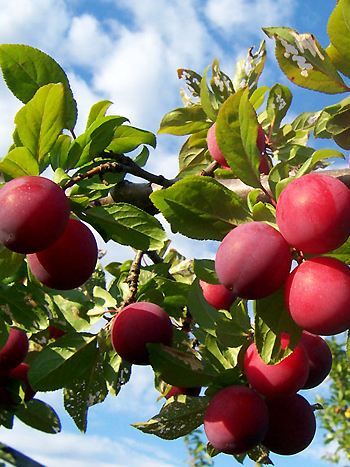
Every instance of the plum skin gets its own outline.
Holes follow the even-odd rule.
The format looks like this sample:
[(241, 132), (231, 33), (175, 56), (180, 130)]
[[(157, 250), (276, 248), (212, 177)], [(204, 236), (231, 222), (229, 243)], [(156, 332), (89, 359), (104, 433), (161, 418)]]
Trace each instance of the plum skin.
[(80, 286), (89, 279), (95, 268), (98, 255), (98, 250), (96, 241), (90, 229), (83, 223), (74, 219), (69, 219), (66, 229), (58, 240), (45, 250), (27, 256), (28, 263), (32, 273), (37, 279), (45, 285), (51, 288), (61, 290), (69, 290)]
[(340, 260), (334, 258), (323, 256), (310, 259), (302, 263), (292, 271), (287, 280), (285, 286), (285, 303), (293, 320), (303, 329), (313, 334), (320, 335), (334, 335), (343, 332), (350, 328), (350, 270), (348, 266)]
[(234, 385), (225, 388), (216, 393), (209, 403), (204, 415), (204, 430), (209, 441), (217, 450), (230, 454), (239, 454), (248, 450), (261, 443), (267, 431), (268, 423), (268, 414), (267, 407), (264, 401), (255, 391), (244, 386)]
[(209, 129), (207, 135), (207, 139), (208, 149), (211, 155), (215, 161), (216, 161), (224, 168), (230, 169), (230, 167), (226, 161), (226, 160), (218, 145), (215, 132), (216, 130), (216, 123), (214, 123)]
[(236, 297), (233, 292), (221, 284), (211, 284), (204, 281), (200, 279), (199, 283), (203, 293), (204, 298), (210, 305), (219, 310), (222, 309), (228, 310), (234, 301), (235, 301)]
[(26, 363), (20, 363), (17, 367), (13, 368), (9, 373), (9, 378), (20, 380), (23, 383), (24, 387), (24, 401), (28, 401), (34, 398), (34, 396), (36, 393), (32, 388), (29, 382), (28, 376), (28, 372), (30, 368), (30, 366)]
[(294, 247), (306, 253), (317, 254), (326, 253), (341, 246), (346, 240), (350, 233), (350, 191), (346, 185), (336, 178), (326, 175), (313, 173), (305, 175), (292, 181), (282, 192), (277, 202), (276, 219), (279, 229), (288, 243)]
[(292, 352), (279, 363), (270, 365), (264, 362), (259, 354), (254, 342), (248, 348), (245, 354), (244, 361), (244, 372), (250, 385), (257, 391), (263, 395), (271, 398), (295, 393), (304, 386), (309, 374), (309, 364), (306, 352), (302, 345), (298, 344)]
[(309, 373), (308, 378), (302, 389), (308, 389), (316, 387), (323, 382), (330, 372), (332, 365), (332, 353), (326, 341), (319, 336), (303, 331), (300, 342), (306, 351), (309, 363)]
[(266, 400), (269, 416), (269, 426), (265, 438), (262, 443), (267, 448), (275, 453), (283, 455), (293, 455), (305, 449), (312, 441), (314, 437), (316, 429), (316, 422), (314, 413), (312, 408), (306, 399), (297, 393), (289, 396)]
[(69, 201), (64, 192), (56, 183), (44, 177), (38, 176), (22, 176), (14, 179), (6, 183), (0, 190), (0, 241), (9, 249), (16, 252), (25, 254), (40, 251), (46, 248), (60, 237), (64, 230), (69, 219), (70, 207)]
[(25, 358), (28, 352), (29, 347), (29, 343), (28, 338), (25, 332), (16, 328), (10, 328), (8, 338), (4, 346), (0, 350), (0, 374), (2, 375), (7, 372), (13, 368), (17, 367)]
[(201, 389), (201, 387), (182, 387), (172, 386), (168, 393), (165, 396), (166, 400), (174, 396), (180, 395), (184, 395), (195, 396), (193, 397), (199, 396)]
[(171, 321), (168, 315), (164, 309), (157, 305), (149, 302), (137, 302), (126, 306), (113, 318), (111, 329), (111, 341), (114, 349), (123, 359), (130, 363), (134, 364), (145, 365), (149, 364), (149, 354), (147, 348), (147, 343), (160, 343), (170, 346), (172, 342), (173, 330)]
[(279, 232), (269, 225), (262, 222), (251, 222), (237, 226), (225, 236), (217, 251), (215, 261), (215, 268), (219, 281), (239, 297), (249, 299), (256, 299), (266, 297), (280, 288), (286, 279), (290, 270), (292, 259), (290, 247)]

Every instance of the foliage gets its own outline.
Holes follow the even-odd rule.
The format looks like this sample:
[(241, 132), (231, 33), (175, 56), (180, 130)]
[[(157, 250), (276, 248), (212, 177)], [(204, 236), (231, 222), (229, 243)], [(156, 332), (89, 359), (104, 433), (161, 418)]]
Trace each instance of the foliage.
[[(338, 147), (349, 149), (349, 97), (316, 112), (303, 113), (287, 124), (293, 91), (281, 83), (272, 83), (270, 87), (258, 85), (267, 58), (264, 40), (256, 53), (250, 50), (246, 59), (238, 63), (233, 77), (221, 71), (217, 58), (202, 74), (189, 69), (178, 69), (179, 78), (185, 80), (186, 90), (182, 91), (184, 105), (168, 112), (161, 121), (158, 133), (187, 137), (179, 151), (179, 172), (174, 180), (150, 172), (144, 168), (152, 150), (156, 150), (156, 136), (149, 131), (132, 126), (124, 115), (106, 115), (111, 102), (104, 100), (92, 105), (83, 134), (75, 135), (77, 108), (65, 71), (51, 57), (32, 47), (14, 44), (0, 45), (0, 65), (7, 87), (24, 105), (16, 114), (12, 145), (0, 161), (0, 169), (5, 182), (24, 175), (36, 176), (49, 169), (55, 182), (63, 188), (70, 200), (72, 215), (93, 227), (106, 241), (129, 246), (135, 250), (135, 259), (98, 266), (90, 279), (78, 289), (63, 291), (53, 290), (40, 284), (28, 269), (25, 256), (0, 247), (1, 278), (0, 291), (0, 324), (3, 343), (11, 325), (25, 330), (31, 342), (28, 356), (30, 385), (37, 391), (63, 390), (65, 408), (81, 431), (86, 432), (89, 407), (104, 401), (108, 394), (116, 397), (131, 375), (132, 366), (115, 353), (110, 341), (111, 310), (118, 310), (135, 301), (149, 301), (163, 307), (171, 318), (175, 329), (173, 346), (149, 344), (150, 363), (155, 373), (155, 387), (164, 396), (166, 384), (185, 387), (206, 386), (205, 396), (180, 396), (170, 398), (151, 420), (133, 425), (139, 430), (167, 439), (186, 436), (192, 465), (212, 465), (211, 457), (219, 453), (209, 444), (205, 455), (198, 429), (211, 396), (224, 386), (247, 383), (241, 367), (241, 354), (253, 340), (266, 363), (277, 363), (295, 348), (300, 336), (300, 329), (292, 322), (283, 302), (281, 289), (267, 298), (252, 300), (237, 300), (229, 310), (216, 310), (203, 299), (198, 278), (213, 284), (218, 282), (212, 261), (184, 257), (171, 247), (164, 228), (155, 215), (161, 212), (173, 231), (195, 239), (220, 240), (237, 225), (255, 220), (276, 224), (275, 207), (281, 191), (292, 179), (331, 164), (337, 158), (345, 158)], [(331, 43), (325, 50), (313, 35), (281, 27), (269, 27), (264, 30), (267, 36), (275, 40), (277, 63), (291, 82), (307, 89), (332, 94), (350, 92), (347, 84), (350, 32), (344, 16), (350, 9), (349, 0), (340, 0), (329, 20), (328, 31)], [(334, 338), (331, 342), (335, 360), (330, 382), (331, 395), (320, 400), (325, 408), (320, 417), (328, 433), (326, 442), (337, 441), (336, 453), (327, 458), (336, 462), (343, 451), (350, 458), (347, 424), (350, 396), (346, 383), (348, 367), (341, 345)], [(13, 388), (19, 403), (0, 409), (0, 424), (11, 429), (14, 416), (36, 429), (52, 433), (60, 431), (60, 422), (54, 410), (39, 400), (25, 401), (22, 388), (18, 385)], [(228, 170), (221, 169), (208, 152), (206, 134), (215, 121), (217, 125), (217, 140), (229, 166)], [(266, 135), (266, 154), (270, 165), (269, 175), (262, 176), (259, 169), (260, 155), (256, 143), (260, 125)], [(0, 446), (0, 457), (15, 465), (39, 465), (6, 446)], [(272, 463), (264, 446), (259, 446), (246, 455), (260, 463)], [(350, 264), (348, 241), (329, 255)], [(330, 149), (317, 150), (309, 145), (310, 136), (329, 140)], [(277, 341), (285, 330), (291, 338), (287, 349), (281, 353)], [(50, 336), (49, 326), (56, 326), (65, 333), (56, 340)], [(130, 174), (144, 180), (142, 185), (127, 180)], [(123, 198), (125, 186), (139, 195)], [(234, 457), (240, 463), (246, 456), (242, 454)], [(253, 308), (254, 323), (248, 311)]]

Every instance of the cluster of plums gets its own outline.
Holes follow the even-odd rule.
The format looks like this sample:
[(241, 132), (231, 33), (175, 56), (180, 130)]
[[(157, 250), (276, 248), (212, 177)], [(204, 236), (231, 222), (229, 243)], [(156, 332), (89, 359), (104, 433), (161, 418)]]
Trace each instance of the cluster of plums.
[(18, 393), (18, 385), (21, 384), (24, 392), (24, 400), (27, 401), (32, 399), (35, 394), (29, 383), (28, 378), (29, 365), (24, 362), (28, 352), (29, 342), (25, 332), (16, 328), (10, 328), (8, 337), (5, 343), (0, 350), (0, 406), (11, 407), (17, 403)]
[(27, 255), (27, 260), (32, 274), (42, 283), (51, 288), (62, 290), (73, 289), (83, 284), (91, 275), (95, 268), (98, 251), (96, 241), (90, 229), (83, 223), (70, 217), (70, 203), (63, 190), (54, 182), (44, 177), (38, 176), (22, 176), (14, 179), (4, 184), (0, 190), (0, 242), (10, 250)]
[[(210, 154), (213, 158), (222, 168), (227, 169), (231, 169), (218, 145), (216, 135), (216, 122), (209, 128), (207, 135), (207, 143), (208, 149)], [(266, 153), (266, 136), (264, 131), (259, 124), (256, 143), (260, 156), (259, 171), (261, 174), (268, 175), (270, 171), (271, 166), (271, 162), (268, 157)]]

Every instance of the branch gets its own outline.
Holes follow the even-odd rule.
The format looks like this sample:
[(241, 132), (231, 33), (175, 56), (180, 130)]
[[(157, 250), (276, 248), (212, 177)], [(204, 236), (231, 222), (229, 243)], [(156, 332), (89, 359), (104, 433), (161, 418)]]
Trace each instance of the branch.
[(123, 308), (128, 305), (134, 302), (138, 289), (138, 282), (140, 274), (142, 257), (143, 257), (144, 253), (143, 251), (139, 250), (136, 254), (134, 259), (131, 265), (128, 276), (126, 280), (129, 286), (130, 294), (128, 298), (121, 304), (120, 308)]

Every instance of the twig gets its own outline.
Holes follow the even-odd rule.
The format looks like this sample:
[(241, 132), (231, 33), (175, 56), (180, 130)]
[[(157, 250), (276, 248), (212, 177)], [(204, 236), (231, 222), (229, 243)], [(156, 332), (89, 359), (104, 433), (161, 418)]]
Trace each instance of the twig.
[(214, 176), (214, 172), (218, 167), (219, 169), (220, 165), (217, 161), (212, 161), (207, 167), (201, 171), (199, 175), (202, 176), (208, 176), (212, 177)]
[(139, 250), (136, 254), (134, 259), (131, 265), (128, 276), (126, 280), (129, 286), (130, 294), (128, 298), (122, 303), (121, 308), (123, 308), (128, 305), (134, 302), (138, 289), (138, 282), (140, 274), (142, 257), (143, 257), (144, 253), (143, 251)]

